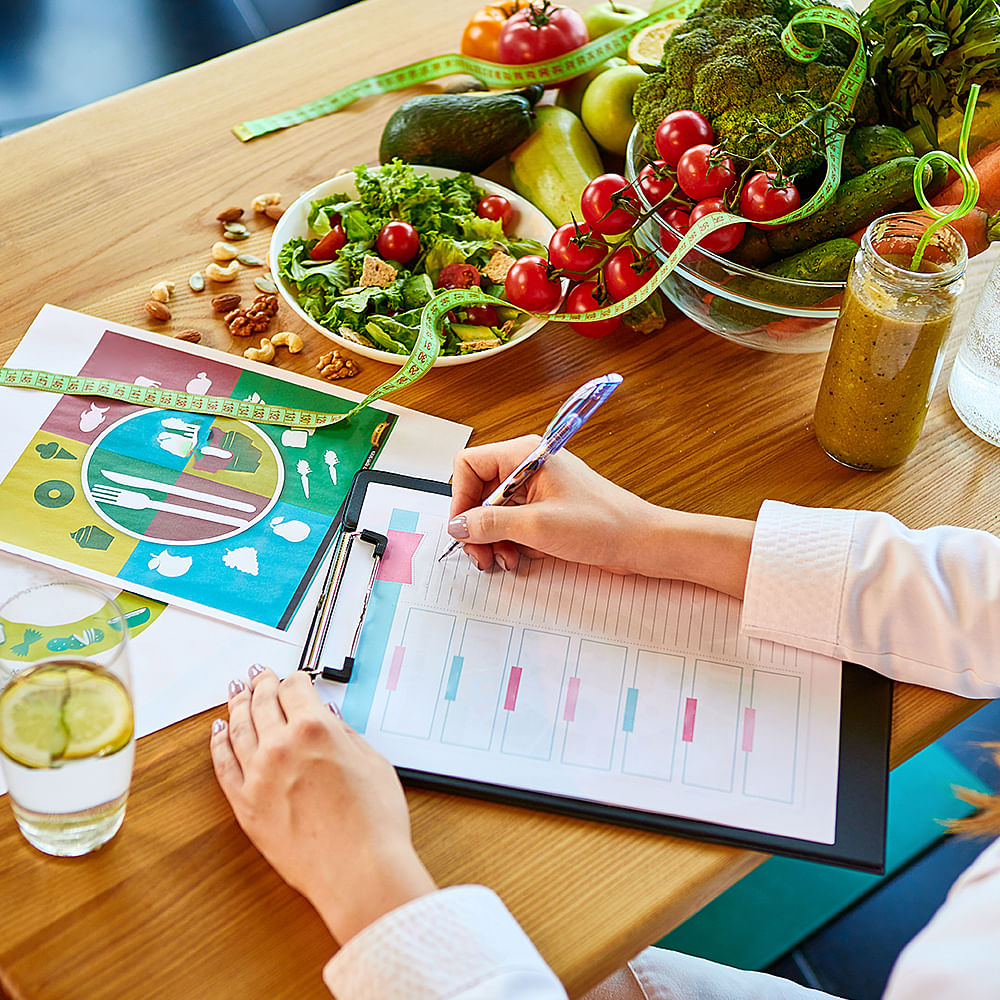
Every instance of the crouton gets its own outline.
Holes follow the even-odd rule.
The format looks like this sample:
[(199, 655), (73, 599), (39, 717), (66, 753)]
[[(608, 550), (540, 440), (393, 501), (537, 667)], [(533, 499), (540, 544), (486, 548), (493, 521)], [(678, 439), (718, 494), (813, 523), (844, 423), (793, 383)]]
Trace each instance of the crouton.
[(395, 279), (397, 272), (389, 263), (371, 255), (366, 255), (363, 260), (363, 267), (359, 284), (360, 288), (376, 286), (384, 288), (389, 286)]

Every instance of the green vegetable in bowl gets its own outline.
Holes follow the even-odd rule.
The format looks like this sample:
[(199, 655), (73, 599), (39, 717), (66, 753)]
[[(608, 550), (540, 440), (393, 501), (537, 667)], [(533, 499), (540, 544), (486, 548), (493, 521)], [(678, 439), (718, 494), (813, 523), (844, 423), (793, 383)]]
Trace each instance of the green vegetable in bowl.
[[(668, 112), (688, 108), (703, 114), (713, 127), (718, 144), (731, 153), (751, 161), (775, 141), (775, 133), (783, 134), (772, 150), (785, 175), (802, 175), (823, 164), (825, 146), (816, 131), (823, 119), (824, 112), (858, 44), (841, 31), (827, 29), (818, 59), (809, 63), (798, 63), (785, 54), (781, 44), (781, 32), (800, 7), (790, 0), (705, 0), (666, 40), (660, 66), (637, 88), (632, 107), (648, 150), (653, 151), (655, 130)], [(876, 121), (873, 88), (866, 82), (858, 96), (854, 113), (855, 122), (867, 123)], [(816, 26), (801, 29), (802, 41), (815, 42), (820, 36)]]

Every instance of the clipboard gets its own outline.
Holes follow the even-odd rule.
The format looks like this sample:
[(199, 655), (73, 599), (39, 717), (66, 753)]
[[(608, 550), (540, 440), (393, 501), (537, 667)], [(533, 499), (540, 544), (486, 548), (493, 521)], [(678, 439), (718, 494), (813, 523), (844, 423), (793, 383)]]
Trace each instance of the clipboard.
[[(515, 787), (421, 769), (397, 765), (396, 770), (405, 784), (652, 831), (683, 836), (879, 874), (884, 874), (887, 810), (889, 741), (891, 731), (892, 681), (859, 665), (844, 662), (842, 674), (835, 836), (833, 844), (768, 833), (657, 812), (608, 804), (600, 801)], [(300, 668), (325, 679), (349, 684), (356, 680), (354, 656), (368, 600), (387, 541), (385, 534), (367, 530), (359, 523), (366, 492), (373, 483), (450, 496), (450, 485), (379, 471), (362, 471), (356, 476), (344, 507), (342, 525)], [(347, 561), (353, 557), (372, 561), (369, 587), (350, 649), (326, 649), (325, 633), (336, 602)]]

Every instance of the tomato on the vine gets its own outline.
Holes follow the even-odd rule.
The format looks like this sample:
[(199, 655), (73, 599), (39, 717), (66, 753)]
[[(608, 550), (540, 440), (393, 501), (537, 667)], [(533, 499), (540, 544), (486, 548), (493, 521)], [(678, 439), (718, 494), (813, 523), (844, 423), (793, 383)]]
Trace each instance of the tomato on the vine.
[(492, 62), (498, 62), (497, 49), (500, 34), (507, 21), (518, 11), (527, 6), (529, 0), (509, 0), (503, 3), (488, 4), (475, 13), (466, 25), (462, 36), (460, 50), (462, 54)]
[(436, 283), (436, 288), (449, 289), (466, 289), (474, 286), (479, 288), (481, 284), (481, 277), (478, 268), (468, 263), (453, 263), (444, 266), (439, 273)]
[(586, 223), (571, 222), (562, 225), (553, 233), (548, 245), (549, 262), (555, 268), (561, 271), (572, 280), (582, 280), (599, 265), (608, 251), (607, 243), (598, 235), (593, 233)]
[(658, 207), (660, 212), (686, 204), (674, 174), (665, 160), (658, 160), (643, 167), (637, 178), (637, 184), (651, 206)]
[[(594, 295), (598, 284), (594, 282), (584, 282), (576, 285), (570, 292), (565, 303), (565, 312), (580, 314), (595, 311), (602, 308), (602, 304), (597, 301)], [(598, 338), (606, 336), (613, 332), (619, 327), (621, 322), (620, 317), (590, 321), (570, 321), (569, 324), (574, 331), (585, 337), (592, 338)]]
[[(546, 0), (533, 0), (528, 6), (512, 15), (503, 26), (498, 39), (497, 54), (498, 62), (506, 64), (524, 64), (550, 60), (587, 44), (589, 38), (585, 22), (577, 11)], [(569, 82), (565, 80), (559, 86)]]
[(514, 305), (532, 312), (549, 312), (559, 304), (563, 294), (560, 280), (549, 277), (547, 261), (539, 255), (527, 255), (518, 259), (509, 269), (505, 281), (505, 290), (508, 300)]
[(379, 254), (383, 259), (403, 264), (407, 264), (416, 257), (420, 248), (418, 232), (411, 224), (400, 220), (393, 220), (382, 227), (376, 239), (376, 247)]
[(740, 214), (762, 226), (795, 210), (800, 204), (800, 195), (794, 184), (786, 180), (784, 186), (778, 186), (778, 175), (774, 172), (759, 172), (754, 174), (744, 186), (740, 195)]
[(309, 250), (310, 259), (319, 261), (336, 259), (339, 252), (346, 244), (346, 235), (342, 226), (337, 223)]
[[(663, 219), (669, 226), (683, 237), (688, 231), (690, 224), (689, 213), (680, 209), (671, 209), (663, 215)], [(660, 244), (669, 255), (679, 246), (680, 240), (666, 226), (660, 226)]]
[(643, 287), (658, 268), (658, 262), (650, 255), (643, 255), (630, 245), (626, 243), (615, 252), (604, 266), (604, 280), (609, 297), (614, 301), (620, 301)]
[[(725, 253), (735, 248), (742, 238), (746, 228), (745, 223), (739, 222), (719, 228), (701, 239), (698, 243), (699, 248), (715, 253)], [(723, 199), (718, 197), (703, 199), (692, 209), (689, 219), (692, 226), (702, 217), (716, 213), (726, 211)]]
[(707, 198), (720, 197), (733, 185), (737, 178), (736, 170), (731, 159), (724, 154), (720, 153), (709, 143), (702, 143), (691, 147), (682, 154), (678, 162), (677, 169), (678, 182), (682, 190), (691, 198), (697, 202)]
[(581, 212), (592, 230), (603, 235), (617, 235), (625, 232), (632, 226), (641, 210), (637, 195), (622, 175), (607, 172), (589, 181), (581, 196)]
[(668, 114), (657, 128), (654, 139), (654, 143), (661, 158), (672, 167), (677, 167), (681, 155), (687, 150), (696, 145), (714, 143), (714, 134), (711, 126), (706, 118), (694, 110), (680, 109)]
[(492, 194), (482, 197), (477, 206), (477, 215), (482, 218), (501, 222), (503, 230), (507, 231), (514, 221), (516, 213), (514, 208), (506, 197), (496, 194)]

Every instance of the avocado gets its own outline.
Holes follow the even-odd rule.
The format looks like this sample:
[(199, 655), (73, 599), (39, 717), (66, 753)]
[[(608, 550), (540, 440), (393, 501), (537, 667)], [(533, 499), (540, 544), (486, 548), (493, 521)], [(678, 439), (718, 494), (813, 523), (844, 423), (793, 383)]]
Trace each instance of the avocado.
[(534, 116), (533, 107), (543, 93), (542, 86), (535, 84), (520, 91), (482, 94), (442, 94), (418, 96), (407, 101), (390, 116), (383, 130), (379, 151), (380, 162), (385, 163), (396, 157), (409, 163), (430, 165), (477, 173), (522, 143), (531, 133)]
[(452, 323), (450, 328), (460, 340), (469, 342), (480, 340), (491, 340), (496, 339), (496, 332), (490, 327), (479, 325)]

